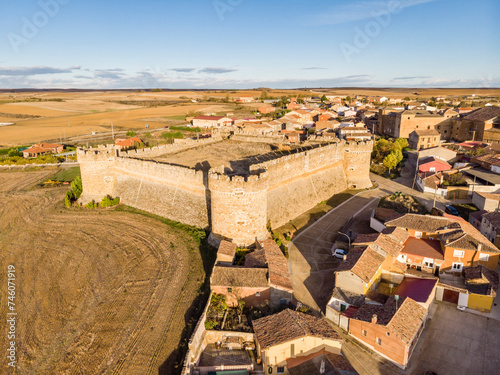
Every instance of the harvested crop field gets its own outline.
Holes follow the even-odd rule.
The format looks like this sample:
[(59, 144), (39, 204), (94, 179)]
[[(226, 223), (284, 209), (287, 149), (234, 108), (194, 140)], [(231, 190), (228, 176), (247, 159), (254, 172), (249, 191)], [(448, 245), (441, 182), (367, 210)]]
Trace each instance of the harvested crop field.
[[(14, 265), (16, 270), (16, 289), (15, 306), (17, 314), (16, 336), (17, 358), (16, 374), (176, 374), (180, 370), (175, 367), (191, 325), (196, 322), (195, 311), (201, 303), (197, 300), (205, 277), (203, 262), (197, 241), (186, 232), (169, 226), (156, 219), (137, 214), (113, 210), (64, 209), (62, 201), (66, 188), (32, 188), (37, 182), (45, 180), (56, 172), (46, 171), (0, 173), (0, 274), (4, 286), (0, 292), (1, 306), (0, 313), (6, 318), (7, 278), (7, 265)], [(0, 349), (6, 354), (8, 340), (0, 340)], [(2, 373), (7, 371), (5, 356), (1, 366)], [(2, 332), (6, 333), (5, 319), (3, 319)]]
[[(224, 166), (226, 173), (247, 174), (249, 170), (249, 166), (257, 163), (261, 158), (264, 162), (266, 155), (278, 147), (265, 143), (244, 142), (229, 140), (219, 142), (210, 144), (178, 152), (179, 153), (165, 155), (154, 158), (156, 160), (173, 164), (181, 165), (199, 170), (207, 170), (214, 167)], [(260, 158), (256, 157), (258, 155), (264, 155)]]

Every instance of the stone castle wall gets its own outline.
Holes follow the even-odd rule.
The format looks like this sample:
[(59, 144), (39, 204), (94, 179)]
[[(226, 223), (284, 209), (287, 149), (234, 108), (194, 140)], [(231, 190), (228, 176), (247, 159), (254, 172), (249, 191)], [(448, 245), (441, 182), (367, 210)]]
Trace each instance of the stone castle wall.
[[(98, 201), (107, 194), (120, 198), (122, 203), (184, 223), (204, 228), (211, 227), (212, 233), (219, 237), (225, 237), (240, 245), (249, 245), (268, 236), (266, 226), (269, 221), (274, 228), (282, 225), (335, 194), (351, 187), (364, 188), (370, 187), (369, 166), (372, 142), (342, 142), (332, 143), (251, 166), (251, 176), (226, 176), (221, 170), (213, 169), (207, 173), (188, 168), (144, 159), (150, 156), (155, 156), (158, 150), (120, 152), (113, 147), (85, 150), (78, 150), (78, 159), (81, 165), (83, 187), (82, 202)], [(187, 143), (184, 147), (197, 147), (200, 141), (195, 144)]]

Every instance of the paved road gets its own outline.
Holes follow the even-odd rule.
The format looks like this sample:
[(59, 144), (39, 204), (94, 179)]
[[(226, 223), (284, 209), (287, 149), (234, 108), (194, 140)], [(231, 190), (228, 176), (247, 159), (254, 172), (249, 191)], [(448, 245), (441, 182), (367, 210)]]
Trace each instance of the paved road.
[[(395, 181), (386, 179), (380, 176), (372, 174), (371, 178), (380, 185), (377, 189), (365, 191), (353, 197), (329, 212), (299, 234), (292, 242), (289, 247), (289, 266), (296, 299), (301, 302), (306, 304), (318, 312), (324, 311), (334, 286), (334, 271), (340, 261), (331, 256), (331, 247), (339, 235), (337, 234), (353, 216), (362, 224), (357, 226), (353, 234), (372, 232), (368, 225), (371, 212), (376, 207), (381, 196), (391, 194), (398, 191), (415, 196), (430, 210), (434, 203), (434, 196), (411, 189), (411, 179)], [(436, 206), (443, 209), (446, 202), (442, 197), (436, 197)], [(405, 185), (399, 182), (405, 182)]]

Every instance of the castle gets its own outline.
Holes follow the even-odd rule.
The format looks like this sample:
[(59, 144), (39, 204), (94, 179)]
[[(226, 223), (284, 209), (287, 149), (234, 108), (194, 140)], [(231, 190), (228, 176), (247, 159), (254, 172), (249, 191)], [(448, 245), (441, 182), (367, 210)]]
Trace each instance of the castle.
[(317, 143), (293, 153), (277, 154), (276, 158), (250, 165), (250, 172), (245, 175), (230, 175), (224, 172), (224, 167), (212, 168), (207, 171), (151, 160), (155, 156), (173, 153), (207, 144), (224, 141), (219, 137), (191, 141), (182, 143), (128, 151), (122, 151), (111, 145), (76, 150), (80, 165), (83, 187), (81, 202), (99, 201), (105, 196), (120, 197), (121, 203), (183, 223), (203, 228), (211, 228), (211, 240), (226, 238), (241, 246), (253, 244), (256, 239), (263, 240), (268, 236), (267, 223), (275, 229), (337, 193), (349, 188), (367, 188), (371, 186), (369, 175), (370, 156), (373, 146), (372, 141), (362, 142), (330, 141)]

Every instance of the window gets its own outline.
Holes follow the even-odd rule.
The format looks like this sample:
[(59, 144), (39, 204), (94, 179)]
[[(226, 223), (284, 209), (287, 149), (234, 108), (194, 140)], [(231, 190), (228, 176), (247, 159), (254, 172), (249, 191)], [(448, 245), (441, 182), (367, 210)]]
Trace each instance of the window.
[(381, 339), (380, 338), (376, 338), (376, 343), (379, 345), (381, 345)]
[(260, 291), (257, 291), (256, 294), (257, 297), (260, 297), (261, 293), (260, 295)]
[(284, 367), (277, 367), (277, 373), (279, 374), (283, 374), (284, 372)]
[(390, 332), (386, 332), (386, 335), (389, 336), (390, 336)]
[(228, 293), (232, 293), (232, 288), (230, 287), (228, 287), (227, 290)]
[(452, 270), (455, 271), (462, 271), (463, 263), (455, 262), (452, 265)]
[(459, 258), (465, 257), (464, 256), (464, 251), (462, 250), (454, 250), (453, 256)]
[(434, 260), (431, 258), (424, 258), (424, 264), (427, 268), (428, 267), (432, 268), (434, 265)]
[(479, 253), (479, 261), (483, 261), (485, 262), (489, 261), (489, 254), (483, 253)]
[(362, 330), (362, 334), (363, 336), (367, 336), (367, 331), (363, 329)]
[(335, 305), (339, 306), (337, 305), (339, 305), (339, 301), (337, 300), (335, 300)]

